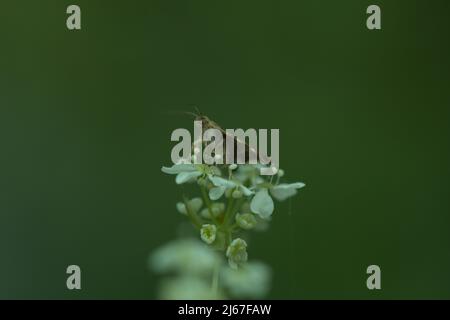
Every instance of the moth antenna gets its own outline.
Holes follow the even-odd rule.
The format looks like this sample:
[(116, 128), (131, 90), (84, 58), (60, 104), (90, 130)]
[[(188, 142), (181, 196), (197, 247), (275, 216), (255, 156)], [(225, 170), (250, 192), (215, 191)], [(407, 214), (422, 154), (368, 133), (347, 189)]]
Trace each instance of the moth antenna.
[(197, 106), (194, 106), (194, 108), (198, 115), (201, 116), (202, 114)]
[(193, 112), (186, 111), (182, 113), (184, 113), (184, 114), (192, 116), (195, 118), (196, 118), (200, 115)]
[(162, 112), (165, 113), (163, 114), (174, 116), (174, 115), (179, 116), (183, 115), (184, 113), (185, 115), (185, 111), (177, 110), (167, 110)]

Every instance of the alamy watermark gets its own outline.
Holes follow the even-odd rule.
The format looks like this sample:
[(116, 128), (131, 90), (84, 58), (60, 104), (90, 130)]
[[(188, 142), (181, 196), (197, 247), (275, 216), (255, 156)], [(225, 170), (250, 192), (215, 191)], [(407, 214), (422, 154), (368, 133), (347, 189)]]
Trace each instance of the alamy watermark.
[[(174, 164), (185, 163), (215, 165), (230, 164), (244, 164), (261, 165), (260, 171), (261, 175), (274, 175), (278, 172), (279, 166), (279, 129), (270, 129), (270, 155), (268, 155), (268, 129), (261, 129), (257, 130), (252, 128), (246, 130), (240, 129), (224, 129), (208, 126), (208, 122), (204, 120), (194, 120), (194, 135), (192, 140), (190, 131), (184, 128), (179, 128), (174, 130), (171, 135), (171, 140), (180, 142), (172, 148), (171, 155), (171, 159)], [(206, 124), (206, 130), (203, 129)]]

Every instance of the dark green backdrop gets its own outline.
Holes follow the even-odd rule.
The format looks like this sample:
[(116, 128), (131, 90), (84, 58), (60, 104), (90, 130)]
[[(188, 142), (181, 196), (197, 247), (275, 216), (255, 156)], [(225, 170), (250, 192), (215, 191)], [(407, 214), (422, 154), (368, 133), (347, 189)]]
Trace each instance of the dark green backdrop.
[[(291, 216), (286, 202), (274, 215), (270, 231), (253, 237), (250, 246), (250, 258), (269, 262), (275, 274), (271, 298), (450, 298), (450, 146), (449, 1), (367, 1), (363, 0), (221, 1), (134, 0), (130, 1), (41, 1), (1, 0), (0, 15), (0, 298), (155, 298), (157, 278), (145, 267), (148, 252), (175, 237), (182, 218), (173, 208), (181, 193), (172, 178), (161, 173), (160, 166), (170, 164), (170, 133), (175, 127), (192, 127), (191, 118), (177, 115), (173, 110), (192, 111), (194, 105), (226, 128), (281, 128), (281, 164), (290, 180), (306, 182), (307, 186), (292, 202)], [(368, 31), (365, 25), (366, 9), (371, 3), (382, 6), (382, 31)], [(77, 3), (82, 9), (82, 31), (68, 31), (65, 24), (67, 5)], [(82, 267), (82, 291), (66, 290), (66, 266), (75, 263)], [(382, 271), (382, 291), (370, 291), (365, 287), (367, 265), (379, 264)]]

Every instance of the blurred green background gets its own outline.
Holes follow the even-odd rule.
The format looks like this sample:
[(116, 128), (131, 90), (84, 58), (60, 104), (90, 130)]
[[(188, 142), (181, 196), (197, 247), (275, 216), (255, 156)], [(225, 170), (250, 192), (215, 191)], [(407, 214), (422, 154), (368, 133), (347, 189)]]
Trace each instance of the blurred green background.
[[(146, 268), (148, 253), (175, 237), (182, 218), (173, 207), (181, 194), (172, 177), (160, 172), (161, 165), (170, 165), (170, 133), (177, 127), (192, 127), (191, 118), (176, 113), (194, 110), (194, 105), (225, 128), (281, 128), (281, 165), (290, 181), (303, 181), (308, 185), (293, 199), (291, 216), (286, 202), (277, 207), (269, 232), (253, 235), (249, 250), (250, 258), (268, 262), (275, 273), (270, 297), (295, 299), (450, 298), (450, 125), (449, 1), (367, 1), (363, 0), (231, 1), (130, 0), (126, 1), (41, 1), (1, 0), (0, 15), (0, 298), (156, 298), (157, 277)], [(79, 264), (82, 270), (82, 291), (67, 291), (65, 269), (70, 264)], [(372, 263), (382, 267), (382, 291), (369, 291), (366, 287), (366, 267)], [(66, 6), (76, 3), (82, 9), (82, 31), (66, 30)], [(369, 31), (366, 27), (366, 7), (377, 3), (382, 9), (382, 31)]]

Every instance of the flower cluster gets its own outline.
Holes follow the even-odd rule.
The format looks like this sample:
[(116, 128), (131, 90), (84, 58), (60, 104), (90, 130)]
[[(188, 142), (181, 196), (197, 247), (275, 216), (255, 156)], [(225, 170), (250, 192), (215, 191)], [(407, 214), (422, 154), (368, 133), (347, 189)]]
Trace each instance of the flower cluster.
[[(239, 296), (238, 282), (244, 285), (243, 292), (250, 296), (254, 287), (268, 287), (268, 267), (260, 263), (248, 262), (247, 242), (242, 238), (242, 233), (253, 229), (258, 230), (263, 228), (270, 220), (275, 209), (274, 200), (283, 201), (297, 194), (299, 188), (304, 188), (304, 184), (300, 182), (292, 183), (282, 183), (284, 171), (280, 169), (276, 176), (260, 176), (260, 165), (225, 165), (220, 167), (212, 165), (179, 163), (169, 167), (162, 167), (162, 171), (167, 174), (175, 175), (175, 183), (180, 184), (194, 183), (198, 185), (200, 192), (199, 196), (191, 198), (184, 196), (182, 200), (176, 204), (177, 211), (188, 218), (197, 229), (204, 248), (198, 251), (197, 256), (206, 248), (222, 259), (228, 261), (228, 267), (224, 268), (219, 262), (219, 272), (211, 271), (216, 276), (215, 284), (220, 273), (223, 281), (222, 287), (227, 288), (230, 295)], [(185, 258), (184, 269), (189, 268), (191, 261), (197, 261), (198, 257), (189, 258), (184, 257), (190, 250), (186, 250), (178, 259)], [(247, 278), (260, 281), (261, 285), (252, 285), (243, 280)], [(161, 255), (153, 259), (160, 265), (166, 258)], [(252, 297), (258, 296), (255, 292)], [(170, 266), (168, 262), (166, 269)]]
[[(271, 274), (269, 266), (259, 262), (251, 262), (247, 263), (236, 270), (228, 267), (217, 253), (198, 240), (189, 239), (175, 240), (157, 249), (151, 256), (149, 260), (149, 265), (155, 272), (164, 274), (168, 273), (172, 275), (163, 280), (159, 292), (159, 299), (182, 300), (223, 299), (227, 297), (240, 298), (262, 298), (268, 293)], [(219, 277), (221, 283), (220, 288), (218, 282)], [(212, 284), (209, 282), (212, 277)]]
[(197, 183), (201, 191), (202, 198), (196, 197), (192, 199), (185, 199), (176, 205), (178, 211), (187, 216), (200, 232), (200, 237), (205, 243), (225, 252), (231, 268), (236, 269), (247, 260), (247, 245), (243, 239), (234, 236), (243, 230), (250, 230), (258, 224), (258, 220), (269, 221), (275, 208), (273, 199), (283, 201), (295, 195), (299, 189), (305, 186), (302, 182), (288, 184), (279, 182), (284, 175), (283, 170), (279, 170), (275, 182), (273, 176), (269, 178), (259, 175), (259, 165), (231, 165), (222, 170), (216, 166), (201, 164), (176, 164), (171, 167), (162, 167), (164, 173), (177, 175), (174, 181), (178, 184), (191, 183)]

